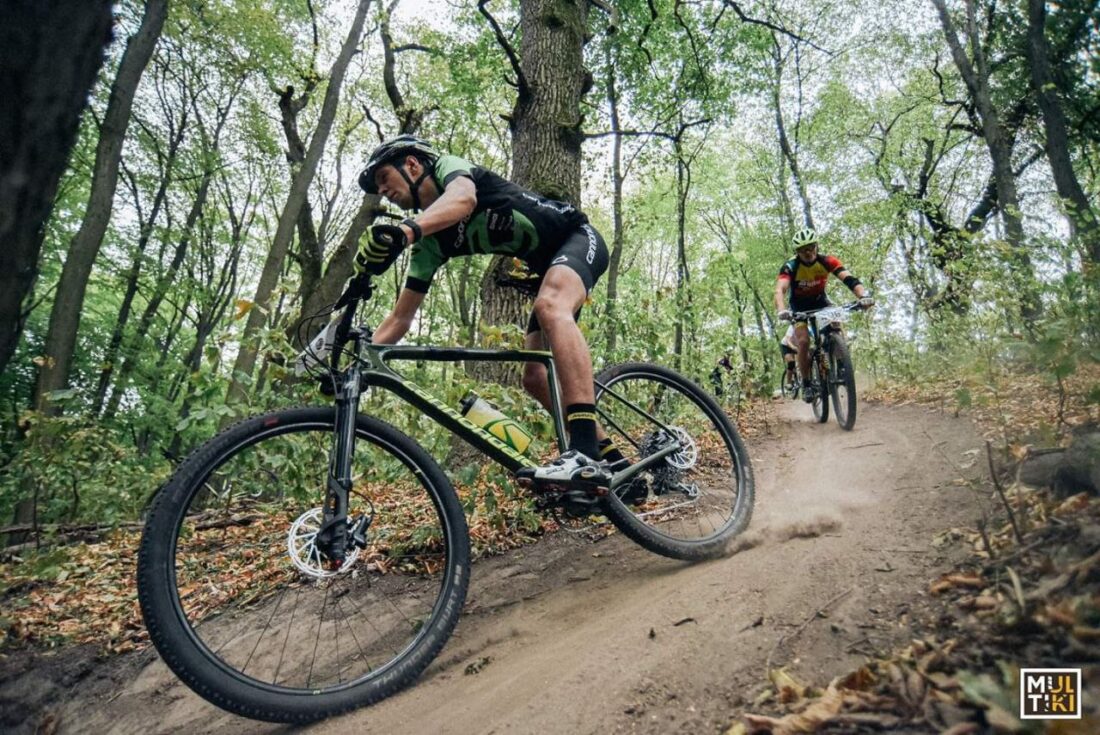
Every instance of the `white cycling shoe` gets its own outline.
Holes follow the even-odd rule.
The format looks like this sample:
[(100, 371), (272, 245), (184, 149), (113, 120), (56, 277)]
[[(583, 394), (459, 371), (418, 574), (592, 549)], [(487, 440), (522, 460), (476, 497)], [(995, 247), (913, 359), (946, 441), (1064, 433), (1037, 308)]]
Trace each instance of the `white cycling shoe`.
[(569, 450), (548, 464), (533, 468), (523, 468), (517, 472), (517, 477), (522, 481), (532, 482), (539, 485), (550, 484), (571, 486), (580, 485), (596, 487), (606, 487), (610, 484), (611, 474), (607, 462), (595, 460), (576, 450)]

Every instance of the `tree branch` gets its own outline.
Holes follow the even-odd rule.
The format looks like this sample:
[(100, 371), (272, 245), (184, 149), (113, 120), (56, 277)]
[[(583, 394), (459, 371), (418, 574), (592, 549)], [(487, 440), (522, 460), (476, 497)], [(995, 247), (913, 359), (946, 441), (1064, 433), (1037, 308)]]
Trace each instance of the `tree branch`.
[(599, 8), (607, 14), (609, 19), (607, 29), (608, 35), (613, 34), (617, 31), (619, 18), (617, 8), (610, 3), (603, 0), (588, 0), (590, 4)]
[(479, 0), (478, 9), (491, 25), (498, 43), (504, 51), (516, 75), (516, 86), (521, 94), (529, 94), (529, 86), (518, 56), (495, 19), (486, 7), (489, 0)]
[(393, 48), (393, 52), (396, 54), (408, 51), (420, 51), (435, 56), (443, 55), (440, 50), (435, 48), (413, 43), (408, 44), (404, 44)]
[(733, 10), (741, 21), (750, 24), (759, 25), (786, 36), (794, 40), (807, 45), (830, 56), (834, 56), (834, 53), (816, 44), (802, 36), (781, 26), (774, 24), (769, 21), (756, 18), (747, 15), (742, 9), (738, 3), (733, 0), (723, 0), (723, 5)]

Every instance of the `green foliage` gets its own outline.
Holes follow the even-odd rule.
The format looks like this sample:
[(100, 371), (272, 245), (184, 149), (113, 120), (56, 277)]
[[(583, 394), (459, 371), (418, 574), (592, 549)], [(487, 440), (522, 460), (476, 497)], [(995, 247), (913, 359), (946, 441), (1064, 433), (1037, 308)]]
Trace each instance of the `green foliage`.
[[(675, 364), (704, 387), (717, 360), (728, 353), (735, 369), (724, 376), (726, 406), (773, 391), (780, 369), (773, 296), (777, 269), (789, 256), (789, 236), (811, 210), (825, 251), (836, 255), (877, 294), (878, 308), (847, 325), (858, 372), (915, 383), (948, 375), (957, 382), (956, 406), (975, 405), (999, 368), (1042, 371), (1054, 391), (1100, 357), (1100, 289), (1086, 243), (1069, 239), (1045, 161), (1033, 103), (1015, 134), (1024, 220), (1044, 313), (1035, 323), (1023, 321), (996, 210), (975, 213), (991, 180), (987, 145), (974, 127), (965, 85), (945, 54), (939, 27), (895, 20), (919, 15), (916, 2), (780, 3), (754, 9), (771, 24), (797, 30), (802, 41), (741, 20), (722, 3), (628, 0), (616, 4), (618, 29), (609, 35), (604, 11), (590, 8), (586, 60), (593, 83), (580, 112), (586, 139), (584, 209), (610, 243), (613, 233), (608, 90), (614, 80), (622, 130), (623, 246), (614, 323), (608, 317), (608, 274), (598, 283), (581, 321), (597, 369), (626, 359)], [(98, 133), (121, 46), (117, 42), (95, 90), (50, 219), (24, 336), (0, 381), (0, 512), (10, 517), (19, 501), (36, 499), (39, 523), (135, 520), (149, 495), (184, 454), (238, 415), (319, 401), (313, 382), (296, 382), (287, 365), (298, 347), (289, 341), (307, 272), (299, 241), (293, 245), (270, 303), (250, 305), (291, 182), (277, 93), (316, 84), (296, 123), (308, 144), (327, 82), (324, 76), (345, 32), (349, 2), (188, 0), (174, 4), (161, 45), (139, 88), (111, 223), (87, 291), (74, 364), (59, 418), (28, 414), (58, 277), (87, 202)], [(377, 24), (364, 38), (347, 77), (336, 126), (309, 194), (311, 222), (328, 267), (363, 198), (354, 181), (363, 158), (380, 136), (392, 134), (411, 112), (423, 116), (419, 131), (445, 148), (506, 174), (512, 157), (508, 119), (516, 102), (512, 65), (474, 4), (432, 4), (429, 21), (410, 3), (396, 7), (391, 23), (403, 109), (394, 110), (385, 87)], [(1090, 197), (1100, 190), (1096, 76), (1100, 55), (1088, 4), (1070, 3), (1048, 18), (1059, 96), (1065, 106), (1076, 173)], [(362, 405), (417, 439), (467, 487), (467, 510), (497, 514), (492, 522), (536, 531), (539, 521), (526, 505), (504, 502), (515, 489), (500, 470), (483, 471), (458, 453), (452, 437), (390, 395), (375, 392)], [(517, 345), (523, 336), (517, 327), (479, 324), (478, 296), (486, 259), (449, 263), (434, 285), (407, 341), (423, 344)], [(535, 434), (535, 453), (551, 452), (556, 438), (549, 417), (517, 387), (481, 384), (454, 363), (400, 365), (405, 374), (453, 407), (473, 390)], [(1007, 108), (1031, 94), (1021, 47), (1022, 22), (1004, 7), (987, 8), (995, 103)], [(244, 336), (244, 308), (264, 309), (269, 325), (248, 338), (264, 358), (253, 375), (229, 375)], [(404, 281), (404, 258), (380, 283), (363, 317), (376, 326), (386, 315)], [(799, 165), (802, 192), (779, 145), (776, 123), (780, 114)], [(204, 170), (216, 171), (207, 203), (192, 223), (189, 218)], [(245, 405), (229, 407), (225, 395), (234, 376), (249, 389)], [(507, 34), (515, 24), (518, 3), (492, 3)], [(133, 28), (140, 6), (123, 3), (121, 30)], [(164, 280), (164, 296), (140, 329), (137, 324)], [(170, 161), (169, 133), (178, 125), (186, 133)], [(686, 265), (680, 270), (678, 242), (682, 214)], [(833, 301), (848, 300), (842, 284), (829, 284)], [(189, 244), (175, 272), (171, 263), (181, 241)], [(162, 184), (166, 191), (155, 219), (152, 205)], [(678, 327), (686, 334), (680, 355), (673, 341)], [(135, 291), (123, 325), (125, 293)], [(227, 117), (215, 143), (219, 112)], [(682, 212), (677, 194), (689, 186)]]

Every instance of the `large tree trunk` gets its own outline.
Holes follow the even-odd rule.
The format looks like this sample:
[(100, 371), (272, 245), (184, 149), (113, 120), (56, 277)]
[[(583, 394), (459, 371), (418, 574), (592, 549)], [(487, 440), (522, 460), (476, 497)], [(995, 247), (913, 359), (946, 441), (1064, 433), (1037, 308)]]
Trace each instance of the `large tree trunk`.
[(552, 198), (579, 205), (581, 186), (581, 147), (582, 141), (580, 103), (583, 95), (591, 85), (591, 79), (582, 65), (587, 13), (587, 0), (522, 0), (520, 22), (522, 40), (520, 50), (521, 62), (527, 83), (521, 84), (513, 112), (513, 180), (520, 185)]
[(1045, 148), (1059, 196), (1063, 199), (1071, 224), (1093, 262), (1100, 263), (1100, 224), (1074, 172), (1070, 155), (1065, 114), (1057, 97), (1050, 67), (1048, 46), (1045, 34), (1046, 16), (1045, 0), (1028, 0), (1028, 41), (1027, 48), (1031, 80), (1042, 115), (1046, 137)]
[(357, 50), (370, 0), (359, 0), (356, 13), (339, 55), (332, 66), (319, 120), (300, 168), (294, 175), (287, 201), (280, 216), (274, 238), (263, 268), (253, 301), (257, 307), (250, 310), (241, 341), (241, 345), (233, 370), (233, 379), (226, 397), (233, 402), (242, 402), (246, 396), (246, 382), (251, 379), (257, 356), (257, 345), (253, 343), (266, 320), (266, 308), (273, 293), (289, 249), (301, 210), (335, 118), (345, 72), (352, 56)]
[[(513, 143), (513, 169), (510, 177), (518, 184), (545, 196), (579, 205), (581, 186), (581, 146), (582, 142), (580, 101), (592, 82), (583, 65), (583, 48), (586, 40), (587, 0), (520, 0), (520, 59), (512, 59), (517, 73), (518, 91), (510, 124)], [(510, 269), (509, 259), (497, 257), (486, 271), (481, 284), (481, 321), (488, 325), (514, 324), (524, 328), (530, 308), (529, 299), (513, 289), (499, 287), (496, 280)], [(512, 380), (518, 374), (513, 366), (503, 363), (480, 363), (474, 372), (480, 378), (490, 380)]]
[(45, 348), (45, 360), (38, 377), (35, 396), (36, 406), (45, 413), (56, 414), (61, 409), (49, 400), (50, 392), (65, 388), (68, 381), (87, 284), (111, 216), (123, 144), (130, 120), (133, 101), (138, 85), (159, 38), (167, 13), (167, 0), (148, 0), (139, 30), (127, 42), (111, 92), (110, 99), (100, 129), (89, 199), (81, 227), (71, 243), (58, 286), (50, 318)]
[(5, 80), (4, 103), (0, 108), (0, 244), (0, 363), (2, 374), (20, 338), (25, 315), (24, 305), (35, 281), (46, 221), (71, 149), (76, 139), (80, 116), (103, 60), (104, 50), (111, 38), (112, 3), (107, 0), (15, 0), (4, 3), (0, 15), (0, 77)]

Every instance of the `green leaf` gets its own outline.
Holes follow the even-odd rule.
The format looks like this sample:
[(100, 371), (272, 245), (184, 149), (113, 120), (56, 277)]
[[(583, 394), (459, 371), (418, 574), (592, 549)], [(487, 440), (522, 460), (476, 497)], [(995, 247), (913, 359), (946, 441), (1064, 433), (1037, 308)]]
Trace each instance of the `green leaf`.
[(964, 387), (956, 389), (955, 394), (956, 403), (959, 408), (968, 408), (972, 406), (972, 397), (969, 389)]

